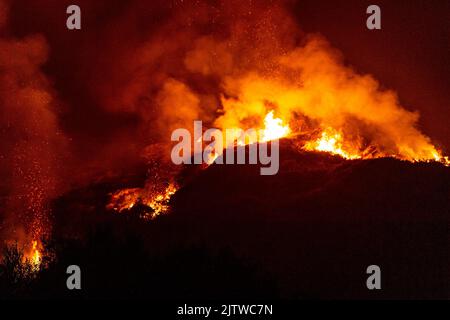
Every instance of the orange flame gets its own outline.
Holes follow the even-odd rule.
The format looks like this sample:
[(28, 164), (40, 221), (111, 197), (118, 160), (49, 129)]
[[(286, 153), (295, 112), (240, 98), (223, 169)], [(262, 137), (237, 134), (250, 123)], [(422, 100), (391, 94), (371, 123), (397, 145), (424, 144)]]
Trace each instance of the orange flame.
[(264, 121), (265, 126), (262, 132), (262, 136), (260, 138), (261, 142), (269, 141), (279, 139), (287, 136), (291, 131), (288, 125), (283, 125), (283, 120), (279, 118), (274, 118), (274, 111), (272, 110), (265, 116)]
[(40, 265), (42, 260), (41, 254), (38, 248), (38, 243), (35, 239), (32, 243), (32, 249), (31, 262), (35, 269), (39, 270)]
[(30, 266), (31, 270), (30, 271), (34, 273), (34, 272), (38, 272), (41, 268), (42, 262), (42, 254), (40, 250), (41, 244), (36, 240), (32, 240), (30, 250), (26, 251), (23, 257), (22, 263), (26, 265)]
[(171, 197), (176, 193), (177, 189), (175, 183), (171, 183), (165, 188), (164, 192), (151, 195), (148, 195), (146, 188), (129, 188), (120, 190), (111, 195), (111, 199), (109, 203), (106, 207), (109, 210), (113, 210), (120, 213), (125, 212), (130, 210), (138, 204), (141, 204), (151, 209), (151, 212), (143, 214), (143, 218), (151, 220), (162, 214), (165, 214), (170, 209), (168, 203)]
[(246, 127), (257, 119), (266, 116), (269, 123), (274, 124), (273, 114), (266, 114), (268, 108), (280, 115), (277, 121), (291, 125), (289, 132), (282, 131), (274, 137), (296, 136), (319, 131), (319, 137), (315, 136), (305, 143), (304, 149), (328, 152), (339, 155), (348, 159), (383, 157), (392, 157), (413, 162), (420, 161), (438, 161), (448, 165), (448, 159), (432, 144), (431, 139), (417, 129), (419, 115), (404, 108), (400, 105), (398, 97), (394, 91), (383, 89), (379, 82), (370, 75), (361, 75), (351, 68), (344, 65), (341, 58), (324, 38), (311, 35), (302, 47), (293, 48), (288, 52), (272, 57), (271, 72), (249, 70), (224, 79), (224, 94), (221, 100), (221, 115), (214, 123), (220, 128)]

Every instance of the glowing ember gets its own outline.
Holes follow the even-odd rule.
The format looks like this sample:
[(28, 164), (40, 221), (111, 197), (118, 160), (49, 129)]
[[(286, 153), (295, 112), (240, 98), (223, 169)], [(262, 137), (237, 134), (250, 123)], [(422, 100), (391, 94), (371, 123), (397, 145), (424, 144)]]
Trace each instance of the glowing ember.
[(124, 210), (128, 210), (132, 209), (135, 204), (139, 201), (142, 189), (138, 188), (128, 188), (130, 189), (125, 189), (117, 191), (111, 197), (111, 202), (107, 205), (107, 209), (116, 211), (120, 213), (124, 211)]
[(144, 198), (142, 202), (143, 202), (143, 204), (153, 209), (152, 213), (148, 215), (145, 216), (148, 218), (153, 219), (157, 217), (159, 215), (165, 213), (169, 210), (169, 207), (168, 202), (172, 196), (176, 193), (177, 189), (173, 184), (169, 184), (169, 185), (165, 190), (165, 192), (161, 194), (157, 194), (156, 196), (149, 198)]
[(170, 209), (168, 203), (170, 199), (177, 191), (177, 187), (172, 182), (165, 188), (164, 192), (148, 196), (146, 188), (134, 188), (119, 190), (112, 195), (110, 203), (105, 207), (109, 210), (113, 210), (121, 213), (130, 210), (134, 207), (139, 204), (152, 209), (151, 212), (143, 213), (142, 217), (146, 219), (153, 219), (162, 214), (166, 213)]

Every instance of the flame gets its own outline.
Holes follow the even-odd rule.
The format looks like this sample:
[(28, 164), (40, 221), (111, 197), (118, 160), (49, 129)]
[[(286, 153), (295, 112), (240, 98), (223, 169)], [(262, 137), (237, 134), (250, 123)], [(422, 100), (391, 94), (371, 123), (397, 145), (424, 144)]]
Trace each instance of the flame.
[(30, 267), (30, 272), (34, 273), (37, 272), (41, 269), (42, 261), (42, 254), (40, 250), (41, 245), (42, 246), (38, 240), (33, 240), (31, 241), (30, 250), (26, 251), (23, 257), (22, 263), (25, 265), (29, 265)]
[[(136, 110), (143, 119), (155, 119), (147, 114), (149, 108), (138, 107), (135, 103), (149, 97), (149, 91), (154, 92), (150, 98), (160, 110), (157, 114), (157, 136), (169, 137), (172, 131), (179, 128), (191, 128), (193, 121), (200, 119), (223, 131), (253, 128), (259, 130), (259, 138), (246, 137), (244, 141), (238, 139), (237, 146), (283, 138), (301, 139), (299, 144), (303, 150), (328, 152), (348, 159), (366, 159), (384, 157), (392, 157), (413, 162), (422, 161), (438, 161), (448, 165), (449, 161), (433, 144), (430, 138), (418, 129), (419, 114), (403, 108), (395, 91), (387, 89), (370, 74), (362, 74), (344, 63), (345, 59), (326, 39), (319, 35), (306, 35), (302, 40), (296, 32), (296, 25), (284, 8), (265, 6), (254, 8), (251, 17), (245, 14), (245, 21), (229, 19), (229, 36), (207, 33), (195, 34), (188, 40), (189, 46), (177, 47), (179, 33), (167, 35), (165, 28), (160, 38), (156, 37), (134, 51), (129, 76), (130, 80), (122, 90), (108, 90), (105, 108), (124, 108), (128, 110)], [(139, 204), (151, 207), (150, 219), (168, 210), (168, 201), (176, 189), (169, 186), (162, 192), (148, 192), (145, 188), (119, 190), (112, 196), (109, 208), (119, 212), (130, 210)], [(170, 69), (168, 78), (163, 77), (154, 83), (153, 70), (158, 70), (160, 61), (154, 57), (159, 57), (170, 66), (175, 62), (180, 62), (174, 70)], [(216, 149), (209, 157), (206, 167), (221, 155)], [(223, 143), (224, 148), (235, 147), (235, 141)], [(142, 70), (142, 77), (133, 77), (134, 70)], [(253, 38), (254, 30), (258, 30), (258, 42)], [(161, 38), (167, 41), (168, 47), (161, 46)], [(188, 17), (191, 25), (190, 15), (183, 12), (181, 19)], [(217, 85), (211, 85), (211, 79), (216, 79)], [(145, 120), (144, 125), (150, 124)]]
[(366, 159), (384, 157), (390, 157), (413, 162), (439, 162), (449, 167), (450, 163), (448, 156), (443, 156), (434, 146), (429, 146), (424, 152), (419, 155), (411, 156), (410, 157), (403, 155), (408, 152), (404, 149), (403, 152), (388, 154), (390, 153), (367, 153), (359, 147), (354, 147), (355, 142), (350, 139), (346, 140), (341, 132), (330, 127), (322, 131), (319, 138), (308, 141), (304, 144), (303, 149), (309, 151), (316, 151), (327, 152), (336, 155), (338, 155), (346, 159)]
[(153, 197), (143, 199), (143, 204), (153, 209), (153, 212), (148, 216), (147, 217), (151, 219), (155, 218), (161, 214), (168, 212), (169, 208), (168, 202), (172, 196), (176, 193), (177, 189), (174, 184), (169, 184), (169, 185), (165, 190), (164, 192)]
[(120, 213), (126, 210), (129, 210), (133, 208), (135, 204), (139, 201), (142, 188), (128, 188), (126, 189), (122, 189), (117, 191), (111, 195), (110, 203), (107, 205), (107, 209), (116, 211)]
[(38, 242), (35, 240), (33, 240), (32, 243), (32, 249), (31, 262), (34, 269), (39, 270), (41, 263), (42, 259), (41, 254), (38, 248)]
[(153, 219), (160, 215), (168, 212), (170, 208), (168, 203), (172, 196), (176, 193), (177, 189), (176, 185), (170, 182), (163, 192), (150, 195), (147, 194), (147, 190), (144, 188), (130, 188), (117, 191), (112, 195), (109, 204), (105, 207), (109, 210), (113, 210), (121, 213), (130, 210), (138, 204), (145, 206), (152, 209), (150, 213), (145, 213), (141, 216), (146, 219)]
[[(109, 202), (106, 207), (109, 210), (113, 210), (120, 213), (125, 212), (130, 210), (138, 204), (143, 205), (152, 209), (150, 213), (145, 213), (141, 216), (146, 219), (153, 219), (160, 215), (168, 212), (170, 208), (168, 203), (170, 199), (177, 191), (177, 187), (174, 183), (170, 183), (163, 192), (148, 195), (146, 188), (129, 188), (119, 190), (112, 194)], [(288, 125), (283, 124), (283, 120), (280, 118), (275, 118), (273, 109), (266, 114), (264, 118), (264, 127), (260, 131), (259, 138), (255, 141), (251, 140), (242, 141), (238, 139), (238, 144), (241, 145), (249, 144), (259, 142), (264, 142), (286, 137), (291, 131)], [(206, 165), (207, 166), (213, 163), (216, 158), (221, 155), (217, 153), (211, 153)]]
[(283, 120), (279, 118), (274, 118), (274, 111), (272, 110), (265, 116), (264, 121), (265, 126), (261, 135), (260, 140), (262, 142), (274, 140), (282, 138), (287, 136), (291, 131), (288, 125), (283, 125)]
[[(225, 93), (221, 98), (221, 114), (215, 121), (215, 125), (220, 128), (245, 128), (248, 123), (254, 123), (255, 119), (265, 118), (266, 127), (272, 128), (266, 132), (266, 139), (270, 140), (274, 137), (298, 137), (304, 139), (310, 132), (319, 132), (307, 141), (300, 141), (304, 149), (328, 152), (349, 159), (362, 159), (382, 157), (392, 157), (413, 162), (422, 161), (437, 161), (448, 165), (449, 161), (427, 136), (418, 129), (419, 114), (405, 109), (400, 103), (397, 94), (392, 90), (387, 90), (371, 75), (358, 73), (343, 63), (342, 58), (326, 40), (318, 36), (310, 36), (303, 46), (293, 48), (287, 53), (275, 54), (270, 61), (270, 71), (249, 69), (234, 76), (223, 79)], [(274, 110), (282, 116), (275, 119), (273, 113), (266, 114), (268, 109)]]
[[(274, 118), (274, 110), (270, 110), (264, 117), (264, 127), (255, 131), (259, 132), (257, 136), (253, 137), (246, 136), (244, 140), (241, 136), (240, 138), (238, 133), (243, 131), (238, 128), (227, 129), (231, 134), (233, 136), (237, 138), (236, 145), (241, 146), (252, 144), (259, 142), (266, 142), (286, 137), (290, 134), (291, 130), (288, 124), (284, 125), (284, 121), (280, 118)], [(212, 164), (222, 153), (211, 152), (207, 161), (206, 162), (206, 167)], [(226, 147), (233, 147), (235, 142), (236, 141), (231, 141), (232, 145), (226, 145), (227, 141), (225, 136), (223, 142)]]
[(338, 132), (333, 130), (332, 128), (329, 128), (325, 131), (323, 131), (319, 139), (313, 141), (309, 141), (304, 145), (304, 149), (310, 151), (315, 150), (317, 151), (328, 152), (332, 154), (339, 155), (346, 159), (357, 159), (363, 157), (360, 155), (355, 153), (351, 153), (344, 150), (343, 143), (343, 139), (342, 134)]

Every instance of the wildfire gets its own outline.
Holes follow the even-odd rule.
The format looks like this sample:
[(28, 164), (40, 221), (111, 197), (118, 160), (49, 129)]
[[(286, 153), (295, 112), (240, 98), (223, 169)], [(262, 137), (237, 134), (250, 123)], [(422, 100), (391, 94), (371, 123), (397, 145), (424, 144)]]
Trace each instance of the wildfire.
[(107, 209), (116, 211), (120, 213), (130, 210), (138, 204), (151, 209), (151, 211), (142, 214), (142, 217), (146, 219), (153, 219), (162, 214), (168, 212), (169, 208), (168, 202), (172, 196), (176, 193), (177, 189), (176, 184), (170, 183), (163, 192), (151, 195), (150, 196), (145, 188), (132, 188), (120, 190), (112, 194), (110, 202), (107, 206)]
[[(240, 22), (235, 26), (233, 18), (229, 30), (240, 30), (244, 24), (250, 30), (282, 21), (283, 28), (270, 28), (261, 34), (262, 41), (253, 41), (252, 32), (232, 33), (230, 38), (216, 37), (214, 33), (193, 38), (188, 48), (174, 46), (184, 59), (177, 70), (169, 70), (170, 78), (162, 78), (154, 84), (140, 81), (151, 81), (152, 77), (128, 77), (132, 80), (122, 92), (117, 92), (118, 96), (110, 99), (106, 105), (116, 104), (115, 108), (126, 106), (127, 110), (147, 110), (134, 105), (135, 101), (152, 100), (161, 112), (157, 113), (158, 135), (170, 137), (170, 133), (179, 128), (190, 128), (198, 119), (210, 123), (219, 131), (236, 133), (237, 142), (225, 139), (221, 145), (208, 154), (205, 167), (213, 163), (221, 154), (223, 149), (288, 137), (301, 140), (299, 144), (303, 150), (327, 152), (348, 159), (365, 159), (383, 157), (392, 157), (413, 162), (420, 161), (437, 161), (449, 165), (449, 161), (418, 128), (419, 114), (403, 108), (395, 91), (387, 89), (370, 74), (362, 74), (344, 63), (345, 59), (320, 35), (309, 35), (301, 41), (290, 37), (295, 29), (288, 29), (290, 18), (283, 10), (276, 13), (270, 8), (263, 7), (252, 19)], [(121, 190), (112, 195), (108, 208), (120, 212), (128, 211), (140, 205), (150, 208), (148, 216), (152, 218), (168, 211), (168, 202), (177, 189), (173, 184), (159, 192), (149, 192), (145, 187)], [(132, 69), (153, 72), (152, 62), (160, 60), (153, 58), (153, 50), (173, 59), (171, 52), (165, 52), (158, 41), (143, 45)], [(195, 146), (203, 147), (207, 143), (193, 134), (195, 142), (187, 157), (200, 154)], [(256, 128), (259, 134), (255, 137), (246, 132), (244, 137), (239, 135), (248, 128)], [(216, 135), (213, 140), (208, 146), (217, 146)], [(195, 75), (195, 82), (185, 76), (190, 74)], [(218, 85), (211, 86), (211, 78), (216, 79)], [(142, 118), (154, 120), (145, 113)], [(149, 87), (155, 95), (149, 97)]]

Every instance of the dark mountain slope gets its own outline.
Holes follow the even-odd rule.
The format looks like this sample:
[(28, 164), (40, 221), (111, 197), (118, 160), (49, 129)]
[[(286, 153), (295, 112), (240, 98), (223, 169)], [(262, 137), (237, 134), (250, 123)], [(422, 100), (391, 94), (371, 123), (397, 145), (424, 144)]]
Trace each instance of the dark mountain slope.
[[(183, 176), (185, 184), (171, 200), (172, 212), (152, 221), (143, 221), (130, 214), (117, 214), (104, 209), (107, 199), (107, 194), (120, 186), (142, 186), (143, 181), (127, 182), (123, 180), (92, 186), (75, 191), (58, 200), (55, 205), (55, 239), (77, 235), (78, 240), (86, 238), (87, 230), (108, 227), (116, 237), (116, 241), (87, 242), (89, 252), (105, 251), (100, 242), (114, 252), (113, 265), (118, 265), (114, 277), (123, 279), (116, 288), (119, 293), (126, 296), (131, 288), (145, 296), (169, 298), (173, 295), (185, 297), (222, 297), (232, 294), (242, 297), (264, 296), (298, 298), (449, 298), (448, 229), (450, 206), (449, 199), (450, 169), (438, 163), (412, 163), (391, 159), (360, 160), (348, 161), (327, 154), (298, 152), (290, 141), (282, 141), (280, 153), (280, 172), (274, 176), (260, 176), (258, 165), (213, 165), (205, 170), (188, 166)], [(129, 256), (129, 248), (124, 252), (119, 244), (130, 234), (139, 238), (140, 244), (153, 264), (144, 268), (144, 262)], [(382, 291), (369, 291), (366, 287), (366, 268), (372, 264), (380, 265), (382, 273)], [(83, 258), (87, 266), (102, 262), (93, 255)], [(149, 280), (156, 291), (137, 290)], [(106, 294), (100, 285), (91, 290), (96, 297)], [(204, 255), (188, 248), (200, 248)], [(115, 291), (109, 287), (108, 294)]]

